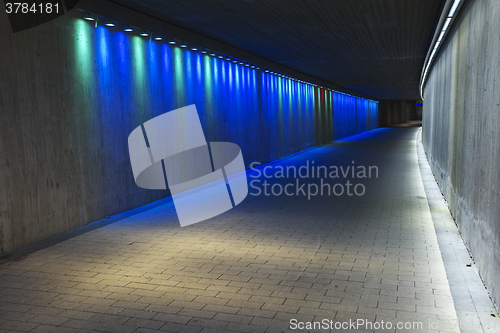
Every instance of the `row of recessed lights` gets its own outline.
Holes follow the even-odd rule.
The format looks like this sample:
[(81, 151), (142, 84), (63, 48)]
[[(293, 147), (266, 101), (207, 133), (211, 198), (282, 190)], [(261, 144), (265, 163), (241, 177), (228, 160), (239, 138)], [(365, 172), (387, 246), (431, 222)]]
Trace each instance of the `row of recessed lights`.
[(433, 48), (432, 52), (426, 65), (420, 88), (421, 97), (423, 100), (423, 86), (427, 77), (430, 67), (446, 33), (454, 16), (459, 5), (462, 0), (455, 0), (448, 14), (439, 36)]
[[(206, 54), (215, 57), (254, 69), (260, 69), (260, 68), (252, 64), (243, 61), (239, 59), (235, 58), (210, 50), (206, 49), (187, 43), (174, 39), (170, 39), (167, 43), (171, 45), (176, 45), (182, 48), (190, 49), (192, 51), (198, 51), (202, 54)], [(143, 37), (149, 37), (153, 40), (157, 41), (161, 41), (165, 38), (162, 35), (153, 33), (143, 29), (133, 27), (129, 25), (125, 25), (123, 31), (128, 32), (132, 32), (136, 30), (140, 31), (139, 35)], [(104, 20), (104, 25), (108, 27), (114, 27), (121, 23), (90, 13), (85, 13), (84, 18), (85, 20), (92, 21)]]
[[(253, 64), (248, 63), (236, 58), (228, 56), (223, 54), (174, 39), (170, 39), (167, 43), (171, 45), (176, 45), (182, 48), (190, 49), (192, 51), (198, 51), (202, 54), (204, 54), (221, 59), (253, 69), (259, 70), (261, 68)], [(108, 27), (115, 27), (119, 24), (124, 26), (123, 31), (126, 32), (132, 32), (136, 30), (140, 31), (139, 35), (143, 37), (150, 37), (151, 40), (162, 41), (164, 36), (138, 28), (105, 18), (92, 13), (84, 12), (83, 19), (89, 21), (95, 21), (97, 26), (99, 20), (104, 20), (104, 25)], [(265, 68), (263, 72), (273, 75), (295, 81), (301, 83), (321, 88), (333, 92), (354, 97), (358, 97), (342, 92), (333, 90), (333, 89), (322, 86), (302, 80), (297, 79)]]

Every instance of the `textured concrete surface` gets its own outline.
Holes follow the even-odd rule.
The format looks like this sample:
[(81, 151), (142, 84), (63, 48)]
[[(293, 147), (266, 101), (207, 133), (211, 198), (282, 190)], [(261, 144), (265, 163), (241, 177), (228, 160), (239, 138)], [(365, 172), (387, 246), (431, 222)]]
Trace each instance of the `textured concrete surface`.
[(457, 227), (451, 215), (446, 201), (441, 192), (430, 167), (421, 140), (421, 131), (419, 131), (416, 142), (420, 169), (430, 211), (433, 221), (448, 279), (457, 314), (458, 323), (460, 323), (461, 333), (490, 332), (500, 332), (500, 319), (491, 316), (499, 311), (497, 311), (480, 277), (476, 266), (461, 237)]
[(379, 103), (379, 126), (382, 127), (394, 125), (404, 123), (406, 123), (408, 119), (407, 102), (399, 100), (397, 101), (390, 101), (384, 100)]
[(152, 191), (139, 188), (134, 183), (128, 155), (127, 138), (131, 131), (145, 121), (165, 112), (195, 103), (208, 141), (225, 141), (237, 143), (242, 148), (244, 160), (266, 162), (341, 137), (377, 127), (377, 104), (342, 95), (268, 74), (224, 60), (168, 45), (167, 40), (156, 42), (138, 36), (139, 30), (128, 34), (118, 27), (109, 28), (82, 20), (83, 14), (73, 11), (60, 18), (38, 27), (15, 34), (11, 33), (6, 14), (0, 12), (0, 38), (2, 42), (0, 86), (0, 254), (7, 251), (144, 204), (168, 195), (168, 191)]
[(473, 0), (466, 3), (438, 55), (429, 76), (424, 92), (423, 127), (423, 142), (434, 174), (447, 201), (453, 216), (479, 270), (480, 275), (497, 305), (500, 301), (500, 224), (499, 220), (500, 212), (500, 151), (499, 147), (500, 137), (500, 42), (500, 2), (492, 0)]
[[(222, 332), (291, 332), (290, 319), (306, 322), (327, 319), (337, 323), (361, 319), (375, 323), (422, 323), (422, 329), (405, 330), (411, 332), (459, 332), (455, 307), (433, 222), (419, 168), (416, 139), (418, 128), (392, 128), (375, 130), (301, 153), (269, 164), (268, 174), (274, 174), (278, 167), (314, 165), (348, 167), (354, 159), (356, 166), (378, 166), (378, 177), (367, 178), (351, 177), (322, 179), (329, 184), (344, 183), (348, 180), (355, 184), (362, 183), (366, 189), (365, 195), (313, 196), (309, 201), (305, 195), (285, 196), (249, 195), (244, 203), (218, 217), (181, 229), (171, 202), (75, 237), (0, 266), (0, 331), (63, 332)], [(294, 178), (254, 178), (259, 174), (254, 170), (249, 179), (266, 180), (273, 186), (296, 182)], [(318, 178), (300, 178), (305, 185), (322, 183)], [(358, 332), (393, 332), (397, 331), (358, 328)], [(438, 322), (438, 329), (428, 326)]]

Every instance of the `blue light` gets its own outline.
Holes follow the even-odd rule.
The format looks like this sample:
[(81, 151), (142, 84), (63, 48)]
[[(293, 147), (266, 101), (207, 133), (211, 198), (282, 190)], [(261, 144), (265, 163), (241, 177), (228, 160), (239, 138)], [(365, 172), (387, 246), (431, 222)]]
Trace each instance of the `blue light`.
[(191, 49), (192, 51), (196, 51), (199, 49), (196, 47), (192, 47)]
[(182, 43), (181, 43), (180, 47), (182, 48), (186, 48), (188, 46), (186, 44)]
[[(348, 97), (336, 93), (332, 96), (312, 89), (310, 85), (296, 84), (269, 74), (270, 70), (266, 68), (261, 69), (266, 75), (256, 72), (257, 65), (248, 63), (247, 70), (243, 69), (244, 62), (236, 57), (226, 61), (215, 57), (221, 54), (224, 59), (229, 56), (201, 47), (198, 52), (188, 51), (195, 45), (187, 43), (186, 53), (178, 47), (183, 43), (166, 33), (162, 36), (165, 41), (149, 43), (149, 38), (159, 36), (156, 32), (146, 31), (134, 25), (133, 32), (123, 34), (127, 24), (115, 22), (117, 29), (108, 29), (104, 24), (106, 19), (99, 17), (100, 28), (94, 29), (94, 23), (83, 22), (83, 15), (74, 22), (86, 32), (76, 46), (82, 55), (76, 58), (78, 75), (86, 80), (77, 80), (79, 86), (89, 91), (93, 103), (104, 102), (103, 111), (113, 103), (107, 96), (122, 94), (116, 102), (116, 110), (123, 109), (129, 114), (140, 110), (136, 117), (151, 117), (155, 115), (155, 110), (141, 112), (156, 102), (161, 103), (161, 108), (172, 109), (193, 103), (198, 106), (202, 125), (214, 131), (229, 129), (228, 136), (238, 137), (239, 129), (249, 124), (246, 137), (237, 142), (248, 150), (260, 151), (251, 158), (275, 159), (302, 140), (309, 145), (314, 145), (318, 137), (323, 141), (323, 136), (314, 136), (318, 129), (328, 134), (325, 140), (330, 140), (330, 136), (344, 137), (357, 128), (365, 127), (369, 129), (376, 125), (376, 105), (370, 107), (370, 114), (360, 102), (357, 106), (347, 98), (344, 102), (340, 97)], [(281, 124), (266, 134), (268, 141), (276, 144), (260, 150), (253, 145), (259, 138), (256, 129), (261, 120), (268, 120), (270, 124)], [(102, 112), (104, 120), (111, 123), (124, 120), (114, 112)], [(217, 116), (229, 114), (226, 127), (217, 123)], [(116, 128), (130, 127), (128, 123), (120, 123)], [(105, 138), (109, 140), (115, 133), (109, 132)], [(265, 110), (265, 119), (261, 114), (261, 104)], [(104, 91), (102, 99), (96, 94), (100, 91)], [(120, 76), (115, 85), (112, 78)], [(97, 73), (97, 81), (91, 76)], [(99, 38), (92, 36), (94, 30)], [(375, 120), (371, 123), (372, 112)], [(138, 37), (143, 32), (146, 37)], [(156, 100), (154, 96), (163, 96)]]
[(140, 33), (140, 36), (147, 37), (149, 35), (147, 31), (142, 31), (144, 32)]
[(131, 32), (134, 30), (129, 26), (128, 26), (123, 30), (126, 32)]
[(112, 22), (109, 21), (104, 24), (109, 27), (113, 27), (116, 25)]
[(156, 36), (154, 39), (158, 41), (163, 39), (162, 38), (161, 36), (160, 36)]

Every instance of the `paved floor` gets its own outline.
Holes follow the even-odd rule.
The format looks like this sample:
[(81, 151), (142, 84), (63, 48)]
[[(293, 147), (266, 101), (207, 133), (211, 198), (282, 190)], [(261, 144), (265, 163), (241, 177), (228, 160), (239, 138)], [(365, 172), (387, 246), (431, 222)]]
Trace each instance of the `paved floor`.
[[(333, 331), (382, 332), (458, 332), (457, 318), (476, 315), (483, 320), (490, 309), (480, 287), (462, 298), (467, 309), (459, 307), (453, 297), (446, 271), (471, 280), (477, 278), (453, 266), (458, 258), (442, 254), (432, 216), (446, 213), (429, 209), (428, 195), (434, 195), (428, 173), (423, 184), (420, 170), (423, 160), (416, 141), (418, 128), (391, 128), (372, 131), (301, 153), (268, 165), (267, 173), (274, 176), (268, 179), (262, 173), (263, 167), (251, 174), (249, 180), (253, 181), (249, 196), (237, 207), (213, 219), (183, 228), (179, 227), (173, 203), (166, 199), (164, 204), (92, 230), (0, 265), (0, 332), (223, 332), (324, 332)], [(309, 178), (279, 178), (280, 167), (302, 168), (302, 177), (309, 162)], [(328, 178), (311, 177), (313, 166), (328, 166)], [(362, 178), (362, 167), (378, 167), (378, 178), (373, 168), (371, 178)], [(264, 195), (264, 181), (268, 182), (267, 190), (276, 194), (282, 189), (292, 195)], [(354, 165), (357, 173), (342, 175), (341, 169)], [(480, 297), (484, 307), (467, 311)], [(481, 321), (471, 332), (487, 331)], [(339, 166), (339, 179), (334, 177), (331, 166)], [(337, 192), (328, 196), (326, 183)], [(323, 195), (308, 196), (322, 187)], [(442, 257), (453, 264), (445, 266)]]

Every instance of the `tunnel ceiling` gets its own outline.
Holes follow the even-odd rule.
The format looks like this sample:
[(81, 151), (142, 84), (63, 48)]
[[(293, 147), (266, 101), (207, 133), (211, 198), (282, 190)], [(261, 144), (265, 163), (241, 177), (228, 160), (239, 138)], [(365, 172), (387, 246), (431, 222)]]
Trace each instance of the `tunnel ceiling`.
[(444, 0), (265, 0), (115, 0), (114, 2), (242, 49), (293, 69), (378, 99), (415, 100), (420, 99), (418, 84), (425, 56), (443, 5)]

